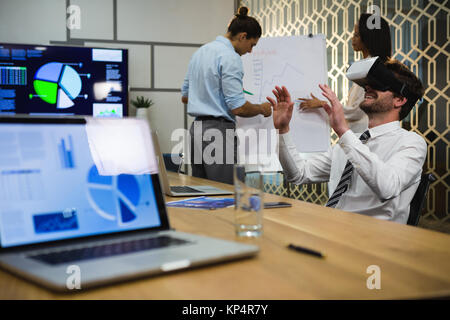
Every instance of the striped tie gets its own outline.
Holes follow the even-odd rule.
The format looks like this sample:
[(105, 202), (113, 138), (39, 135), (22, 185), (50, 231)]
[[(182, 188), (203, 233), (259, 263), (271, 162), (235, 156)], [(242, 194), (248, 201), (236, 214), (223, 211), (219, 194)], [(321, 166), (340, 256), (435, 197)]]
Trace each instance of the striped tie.
[[(350, 161), (347, 161), (346, 165), (343, 172), (340, 180), (335, 190), (327, 202), (326, 206), (334, 208), (337, 204), (339, 202), (340, 198), (348, 189), (351, 181), (351, 177), (353, 172), (353, 166)], [(366, 143), (370, 136), (369, 130), (367, 130), (358, 138), (363, 142), (361, 143)]]

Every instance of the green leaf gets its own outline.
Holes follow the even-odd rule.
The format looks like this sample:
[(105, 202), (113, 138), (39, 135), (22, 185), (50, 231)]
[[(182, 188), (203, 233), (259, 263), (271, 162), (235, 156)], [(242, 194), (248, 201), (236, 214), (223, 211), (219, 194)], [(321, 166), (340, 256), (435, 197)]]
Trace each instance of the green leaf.
[(131, 104), (136, 108), (149, 108), (155, 103), (150, 99), (146, 98), (143, 96), (139, 96), (135, 98), (137, 99), (135, 100), (131, 100)]

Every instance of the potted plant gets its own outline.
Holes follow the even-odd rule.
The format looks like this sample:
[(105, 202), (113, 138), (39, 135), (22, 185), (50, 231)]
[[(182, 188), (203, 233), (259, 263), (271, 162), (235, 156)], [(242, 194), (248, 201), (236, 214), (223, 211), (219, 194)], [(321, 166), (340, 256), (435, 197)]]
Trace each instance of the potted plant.
[(131, 104), (137, 109), (136, 113), (136, 117), (141, 118), (147, 119), (147, 110), (155, 103), (150, 99), (146, 98), (143, 96), (138, 96), (135, 100), (131, 100)]

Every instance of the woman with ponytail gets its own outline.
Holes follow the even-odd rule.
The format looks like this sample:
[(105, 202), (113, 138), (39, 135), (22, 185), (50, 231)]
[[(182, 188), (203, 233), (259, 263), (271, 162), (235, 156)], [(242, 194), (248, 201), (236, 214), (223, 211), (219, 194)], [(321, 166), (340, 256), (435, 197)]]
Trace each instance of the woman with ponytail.
[[(371, 14), (363, 13), (354, 27), (354, 31), (352, 39), (352, 47), (354, 51), (361, 52), (364, 58), (379, 56), (384, 62), (392, 56), (391, 48), (391, 39), (389, 26), (385, 19), (380, 16), (380, 28), (368, 28), (367, 22)], [(359, 107), (360, 103), (364, 100), (364, 89), (354, 83), (350, 89), (347, 102), (343, 107), (345, 117), (351, 130), (357, 133), (362, 133), (368, 128), (368, 117)], [(312, 99), (299, 99), (304, 101), (300, 104), (300, 108), (317, 108), (322, 106), (326, 101), (320, 100), (311, 94)]]

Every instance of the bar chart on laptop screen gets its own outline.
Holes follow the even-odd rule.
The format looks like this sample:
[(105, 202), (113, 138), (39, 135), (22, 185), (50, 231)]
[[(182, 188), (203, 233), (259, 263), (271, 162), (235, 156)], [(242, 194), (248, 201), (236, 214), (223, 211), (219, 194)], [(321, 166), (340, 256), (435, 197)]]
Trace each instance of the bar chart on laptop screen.
[(64, 169), (71, 169), (75, 168), (73, 139), (71, 135), (67, 135), (67, 137), (63, 137), (59, 139), (58, 145), (58, 149), (60, 158), (61, 166)]
[(67, 209), (62, 212), (56, 212), (39, 214), (33, 215), (33, 222), (35, 233), (40, 234), (45, 234), (45, 233), (62, 231), (75, 230), (79, 228), (77, 217), (76, 209)]

